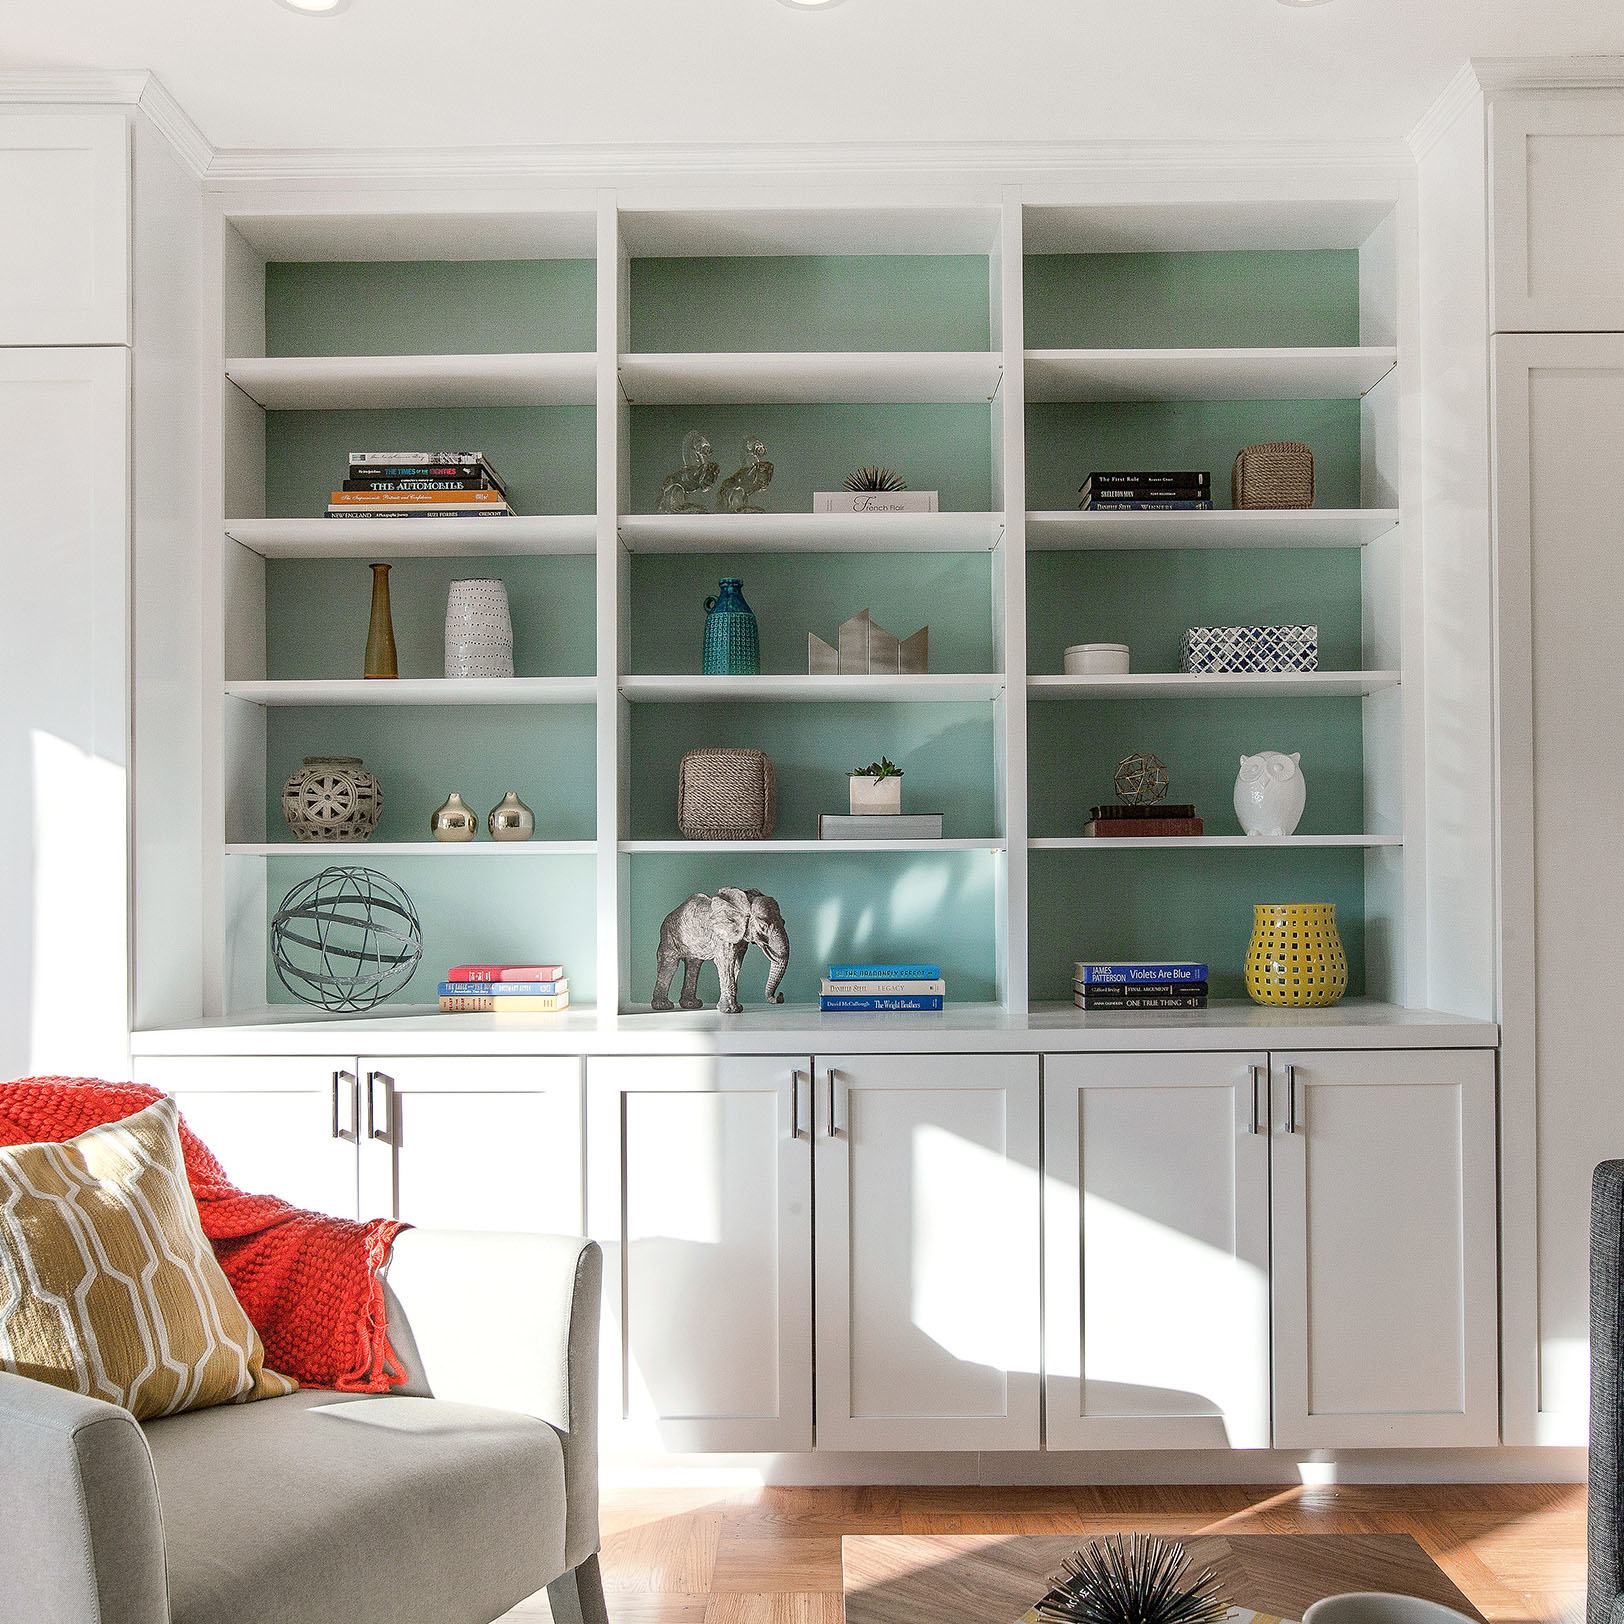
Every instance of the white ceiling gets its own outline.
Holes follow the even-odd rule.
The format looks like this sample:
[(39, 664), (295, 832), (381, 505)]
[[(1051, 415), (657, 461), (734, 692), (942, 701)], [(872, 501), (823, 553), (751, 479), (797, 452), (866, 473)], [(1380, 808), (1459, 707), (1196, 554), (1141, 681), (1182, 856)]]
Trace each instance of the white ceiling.
[(0, 70), (51, 68), (153, 69), (217, 148), (521, 146), (721, 142), (1341, 139), (1403, 136), (1467, 57), (1624, 51), (1624, 0), (1341, 0), (1303, 11), (1266, 0), (853, 0), (824, 12), (796, 11), (770, 0), (362, 0), (336, 18), (301, 18), (269, 0), (0, 0)]

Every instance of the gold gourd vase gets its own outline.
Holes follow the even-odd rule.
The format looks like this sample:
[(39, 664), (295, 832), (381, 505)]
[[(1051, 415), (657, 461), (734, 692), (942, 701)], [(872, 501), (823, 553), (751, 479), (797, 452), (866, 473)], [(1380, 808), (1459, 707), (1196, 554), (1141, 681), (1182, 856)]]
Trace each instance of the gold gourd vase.
[(1265, 1006), (1315, 1007), (1333, 1004), (1345, 994), (1348, 983), (1348, 963), (1336, 926), (1336, 905), (1331, 903), (1255, 904), (1253, 933), (1246, 958), (1245, 975), (1247, 990), (1254, 1001)]
[(386, 564), (372, 564), (373, 580), (371, 610), (364, 662), (364, 678), (390, 679), (398, 677), (397, 651), (393, 630), (388, 576), (391, 565)]

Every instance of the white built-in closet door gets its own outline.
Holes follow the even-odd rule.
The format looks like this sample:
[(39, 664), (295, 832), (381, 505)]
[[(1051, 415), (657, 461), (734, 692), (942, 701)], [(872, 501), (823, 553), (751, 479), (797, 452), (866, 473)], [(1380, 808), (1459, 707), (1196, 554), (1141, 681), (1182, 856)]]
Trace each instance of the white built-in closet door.
[(5, 808), (0, 874), (0, 1077), (42, 1071), (127, 1077), (128, 974), (126, 885), (127, 713), (128, 352), (121, 348), (0, 349), (0, 443), (8, 473), (0, 505), (0, 772)]

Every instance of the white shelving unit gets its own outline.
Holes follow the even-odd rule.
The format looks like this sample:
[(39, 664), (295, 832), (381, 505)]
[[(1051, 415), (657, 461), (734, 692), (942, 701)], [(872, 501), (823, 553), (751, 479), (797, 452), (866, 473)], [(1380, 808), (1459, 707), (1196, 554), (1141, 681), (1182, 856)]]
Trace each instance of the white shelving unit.
[[(1195, 852), (1348, 850), (1363, 853), (1367, 917), (1382, 922), (1368, 989), (1377, 1000), (1422, 1002), (1425, 850), (1404, 811), (1426, 771), (1413, 650), (1422, 615), (1417, 547), (1404, 542), (1414, 509), (1401, 477), (1409, 435), (1399, 398), (1415, 272), (1399, 260), (1401, 196), (1370, 177), (1326, 182), (1334, 196), (1308, 197), (1297, 179), (1266, 206), (1210, 199), (1192, 236), (1190, 205), (1043, 186), (945, 202), (927, 190), (888, 202), (796, 192), (721, 207), (709, 192), (572, 196), (542, 210), (513, 202), (465, 218), (353, 206), (341, 196), (283, 197), (239, 216), (221, 204), (219, 459), (208, 471), (218, 543), (206, 584), (215, 617), (205, 716), (209, 852), (206, 1003), (222, 1018), (263, 1006), (266, 864), (320, 850), (279, 839), (265, 780), (271, 738), (299, 708), (592, 706), (596, 838), (447, 846), (413, 838), (343, 849), (346, 856), (512, 863), (515, 883), (555, 858), (594, 864), (597, 999), (606, 1029), (647, 995), (632, 979), (633, 873), (688, 853), (797, 860), (942, 854), (989, 866), (998, 1008), (1013, 1019), (1028, 1010), (1028, 855), (1116, 849)], [(990, 706), (992, 815), (972, 839), (822, 842), (797, 829), (765, 842), (711, 843), (640, 837), (632, 792), (636, 706), (826, 707), (869, 703)], [(1031, 835), (1027, 707), (1035, 702), (1260, 700), (1357, 699), (1363, 724), (1364, 832), (1145, 841)], [(991, 669), (907, 677), (815, 677), (792, 671), (737, 678), (637, 671), (632, 624), (635, 559), (649, 555), (812, 554), (835, 570), (842, 556), (984, 554), (991, 584)], [(1141, 672), (1122, 678), (1072, 678), (1028, 671), (1028, 553), (1344, 548), (1359, 559), (1362, 669), (1258, 676)], [(588, 674), (503, 681), (275, 679), (266, 646), (267, 569), (283, 560), (459, 559), (484, 555), (513, 560), (593, 557), (595, 668)], [(632, 418), (639, 407), (980, 405), (990, 420), (990, 498), (985, 511), (893, 515), (649, 514), (650, 492), (632, 487)], [(1282, 512), (1093, 513), (1027, 510), (1027, 406), (1047, 403), (1356, 400), (1364, 454), (1355, 506)], [(444, 521), (265, 517), (267, 411), (591, 406), (596, 420), (594, 512)], [(990, 277), (986, 349), (655, 353), (638, 350), (631, 316), (634, 255), (906, 254), (984, 255)], [(1183, 251), (1211, 241), (1224, 247), (1357, 249), (1360, 265), (1361, 342), (1335, 348), (1028, 348), (1023, 274), (1028, 254)], [(592, 258), (596, 265), (595, 348), (588, 352), (266, 357), (263, 272), (267, 260), (466, 258)]]

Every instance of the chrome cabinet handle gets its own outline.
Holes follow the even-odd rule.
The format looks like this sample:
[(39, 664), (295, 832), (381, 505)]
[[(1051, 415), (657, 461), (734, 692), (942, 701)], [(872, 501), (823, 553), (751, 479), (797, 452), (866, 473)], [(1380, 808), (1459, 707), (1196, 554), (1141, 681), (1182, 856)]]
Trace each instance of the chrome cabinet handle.
[[(358, 1103), (356, 1095), (357, 1077), (352, 1073), (336, 1069), (332, 1074), (332, 1138), (351, 1143), (358, 1143)], [(350, 1103), (349, 1127), (341, 1126), (341, 1092), (347, 1083)]]
[(1287, 1100), (1285, 1129), (1288, 1134), (1294, 1134), (1298, 1132), (1296, 1068), (1295, 1064), (1287, 1064), (1286, 1069)]
[[(367, 1102), (368, 1134), (371, 1139), (392, 1144), (395, 1138), (396, 1116), (393, 1077), (380, 1071), (368, 1071), (366, 1084)], [(384, 1097), (383, 1128), (378, 1127), (375, 1106), (375, 1085), (378, 1081), (384, 1085)]]
[(837, 1087), (834, 1067), (827, 1069), (828, 1097), (827, 1135), (832, 1139), (838, 1136), (836, 1121), (836, 1099)]
[(801, 1136), (800, 1099), (801, 1073), (799, 1068), (792, 1070), (792, 1138), (798, 1140)]
[(1251, 1076), (1251, 1117), (1249, 1131), (1251, 1135), (1259, 1135), (1262, 1131), (1260, 1116), (1260, 1087), (1262, 1067), (1253, 1063), (1249, 1068)]

